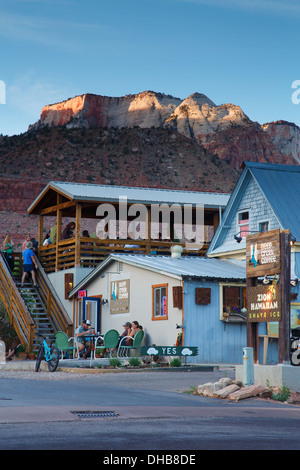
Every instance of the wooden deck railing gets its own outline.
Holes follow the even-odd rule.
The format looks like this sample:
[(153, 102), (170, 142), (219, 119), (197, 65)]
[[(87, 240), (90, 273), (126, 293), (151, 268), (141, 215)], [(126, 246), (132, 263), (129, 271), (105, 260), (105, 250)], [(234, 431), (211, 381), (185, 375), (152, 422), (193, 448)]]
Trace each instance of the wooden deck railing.
[(1, 253), (0, 256), (0, 296), (2, 301), (9, 316), (11, 324), (12, 324), (20, 340), (22, 345), (26, 350), (27, 352), (31, 352), (33, 348), (33, 343), (35, 331), (35, 324), (30, 314), (26, 305), (19, 292), (12, 276)]
[[(187, 254), (185, 247), (185, 243), (171, 242), (156, 240), (127, 240), (105, 239), (89, 238), (81, 237), (77, 244), (75, 238), (61, 241), (56, 245), (52, 245), (40, 247), (38, 255), (40, 261), (46, 273), (50, 273), (64, 269), (75, 267), (95, 267), (111, 253), (128, 253), (151, 254), (170, 255), (170, 249), (174, 244), (182, 246), (184, 250), (182, 254)], [(193, 254), (197, 254), (201, 256), (205, 255), (208, 247), (208, 243), (204, 243), (201, 250), (192, 251)]]

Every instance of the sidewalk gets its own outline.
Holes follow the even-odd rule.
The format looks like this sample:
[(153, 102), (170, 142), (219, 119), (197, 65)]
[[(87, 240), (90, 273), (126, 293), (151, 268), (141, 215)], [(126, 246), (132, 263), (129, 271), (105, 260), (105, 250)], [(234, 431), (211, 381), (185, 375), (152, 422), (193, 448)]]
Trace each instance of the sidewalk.
[[(62, 370), (71, 372), (90, 371), (113, 372), (132, 371), (130, 370), (139, 371), (177, 371), (175, 372), (184, 371), (215, 371), (221, 368), (234, 368), (234, 366), (219, 365), (211, 364), (188, 365), (179, 367), (152, 367), (154, 368), (146, 367), (136, 368), (132, 367), (116, 368), (110, 366), (110, 358), (102, 358), (93, 360), (85, 359), (64, 359), (59, 361), (58, 368), (57, 370)], [(12, 360), (5, 363), (0, 363), (0, 370), (4, 370), (35, 371), (35, 360)], [(40, 367), (40, 371), (48, 371), (48, 367), (46, 362), (42, 360)], [(121, 365), (128, 364), (128, 359), (120, 359)]]

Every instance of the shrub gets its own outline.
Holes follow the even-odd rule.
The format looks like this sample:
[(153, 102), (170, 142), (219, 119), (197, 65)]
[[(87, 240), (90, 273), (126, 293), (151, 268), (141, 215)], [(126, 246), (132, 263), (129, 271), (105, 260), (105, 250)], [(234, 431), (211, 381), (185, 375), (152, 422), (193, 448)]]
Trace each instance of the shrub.
[(283, 385), (282, 387), (278, 387), (277, 390), (279, 391), (275, 392), (274, 393), (274, 388), (271, 386), (270, 385), (268, 379), (267, 382), (267, 386), (268, 388), (271, 392), (272, 393), (271, 398), (278, 401), (285, 402), (290, 396), (291, 395), (290, 390), (287, 386)]
[(180, 367), (181, 365), (181, 361), (180, 359), (176, 357), (177, 358), (175, 358), (170, 362), (170, 366), (173, 367)]
[(129, 360), (129, 362), (130, 366), (134, 367), (138, 367), (140, 364), (140, 360), (136, 357), (131, 357)]
[(278, 401), (285, 402), (290, 396), (290, 392), (289, 388), (283, 385), (283, 386), (278, 388), (278, 393), (272, 393), (272, 397), (273, 399)]
[(0, 336), (1, 340), (5, 342), (7, 350), (14, 342), (18, 340), (18, 337), (13, 327), (10, 323), (8, 315), (2, 302), (0, 300)]
[(119, 359), (115, 358), (111, 358), (109, 361), (111, 366), (114, 367), (120, 367), (121, 365), (121, 361)]

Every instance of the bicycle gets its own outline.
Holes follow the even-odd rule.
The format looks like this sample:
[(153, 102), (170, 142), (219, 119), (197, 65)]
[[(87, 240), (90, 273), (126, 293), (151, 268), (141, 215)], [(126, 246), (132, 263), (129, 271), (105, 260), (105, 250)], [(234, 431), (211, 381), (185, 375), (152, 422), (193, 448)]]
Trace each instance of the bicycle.
[[(41, 345), (37, 354), (36, 362), (35, 367), (35, 371), (38, 372), (40, 367), (41, 361), (44, 359), (48, 364), (48, 368), (50, 372), (54, 372), (57, 368), (59, 361), (59, 349), (52, 343), (55, 339), (54, 335), (48, 338), (42, 335), (37, 333), (37, 335), (43, 338), (43, 344)], [(47, 340), (48, 339), (52, 340), (51, 341), (50, 346), (48, 345)]]

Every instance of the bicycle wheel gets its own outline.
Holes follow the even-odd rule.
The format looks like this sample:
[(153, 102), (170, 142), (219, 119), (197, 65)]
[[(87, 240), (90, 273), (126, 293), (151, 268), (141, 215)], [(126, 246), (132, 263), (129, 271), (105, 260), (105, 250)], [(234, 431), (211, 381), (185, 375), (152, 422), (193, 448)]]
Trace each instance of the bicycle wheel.
[(59, 351), (57, 347), (53, 345), (52, 345), (50, 350), (51, 358), (48, 362), (48, 368), (50, 372), (54, 372), (56, 369), (58, 365), (59, 361)]
[(40, 367), (40, 364), (44, 356), (44, 348), (42, 345), (39, 349), (39, 350), (37, 354), (35, 367), (35, 371), (38, 372)]

